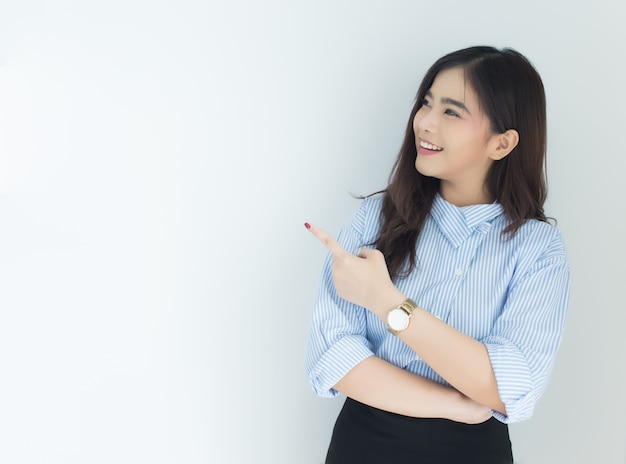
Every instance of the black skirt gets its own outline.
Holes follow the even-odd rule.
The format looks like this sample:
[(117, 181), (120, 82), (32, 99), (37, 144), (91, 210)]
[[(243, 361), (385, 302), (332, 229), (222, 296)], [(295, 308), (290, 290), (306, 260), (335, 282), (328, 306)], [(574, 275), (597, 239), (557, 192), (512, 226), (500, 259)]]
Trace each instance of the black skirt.
[(513, 464), (512, 450), (507, 425), (493, 418), (481, 424), (472, 425), (459, 423), (445, 419), (430, 419), (414, 418), (383, 411), (363, 404), (348, 398), (336, 421), (325, 464), (492, 464)]

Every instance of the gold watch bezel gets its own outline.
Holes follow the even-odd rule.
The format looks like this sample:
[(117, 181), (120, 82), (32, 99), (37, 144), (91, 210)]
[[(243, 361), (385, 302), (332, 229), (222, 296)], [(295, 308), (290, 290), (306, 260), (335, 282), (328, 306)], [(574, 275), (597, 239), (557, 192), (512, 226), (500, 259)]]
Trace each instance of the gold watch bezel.
[[(417, 307), (416, 303), (410, 299), (407, 298), (403, 303), (396, 307), (391, 309), (388, 313), (387, 318), (387, 330), (394, 335), (396, 335), (405, 330), (409, 327), (410, 323), (410, 319), (413, 312)], [(401, 310), (407, 314), (407, 323), (405, 327), (401, 329), (397, 330), (391, 327), (389, 323), (389, 318), (392, 312), (397, 310)]]

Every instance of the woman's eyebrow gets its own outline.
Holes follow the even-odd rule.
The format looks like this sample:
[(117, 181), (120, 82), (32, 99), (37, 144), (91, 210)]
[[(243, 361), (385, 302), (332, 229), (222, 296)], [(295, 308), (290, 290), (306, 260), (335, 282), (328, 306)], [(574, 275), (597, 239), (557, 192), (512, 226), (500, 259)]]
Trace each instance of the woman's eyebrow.
[[(439, 100), (444, 104), (449, 104), (457, 107), (469, 114), (471, 115), (470, 111), (467, 108), (462, 102), (447, 97), (443, 97)], [(426, 92), (426, 96), (430, 96), (429, 97), (434, 99), (434, 98), (432, 94), (430, 90)]]

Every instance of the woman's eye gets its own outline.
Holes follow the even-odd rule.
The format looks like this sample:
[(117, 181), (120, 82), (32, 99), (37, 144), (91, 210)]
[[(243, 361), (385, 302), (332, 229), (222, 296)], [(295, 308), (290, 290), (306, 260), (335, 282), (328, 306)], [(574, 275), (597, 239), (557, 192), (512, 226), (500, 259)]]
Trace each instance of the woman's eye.
[(430, 103), (427, 99), (423, 98), (421, 102), (421, 106), (430, 107)]
[(455, 111), (450, 109), (446, 109), (445, 112), (445, 114), (450, 115), (456, 117), (460, 117), (460, 115)]

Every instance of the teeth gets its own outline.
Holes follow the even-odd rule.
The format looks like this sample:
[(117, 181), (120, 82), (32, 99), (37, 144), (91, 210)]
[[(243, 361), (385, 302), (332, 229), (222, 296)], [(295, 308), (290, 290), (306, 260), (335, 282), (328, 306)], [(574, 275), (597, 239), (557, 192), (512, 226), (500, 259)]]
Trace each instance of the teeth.
[(432, 150), (440, 151), (442, 148), (423, 141), (420, 141), (420, 146), (427, 149)]

